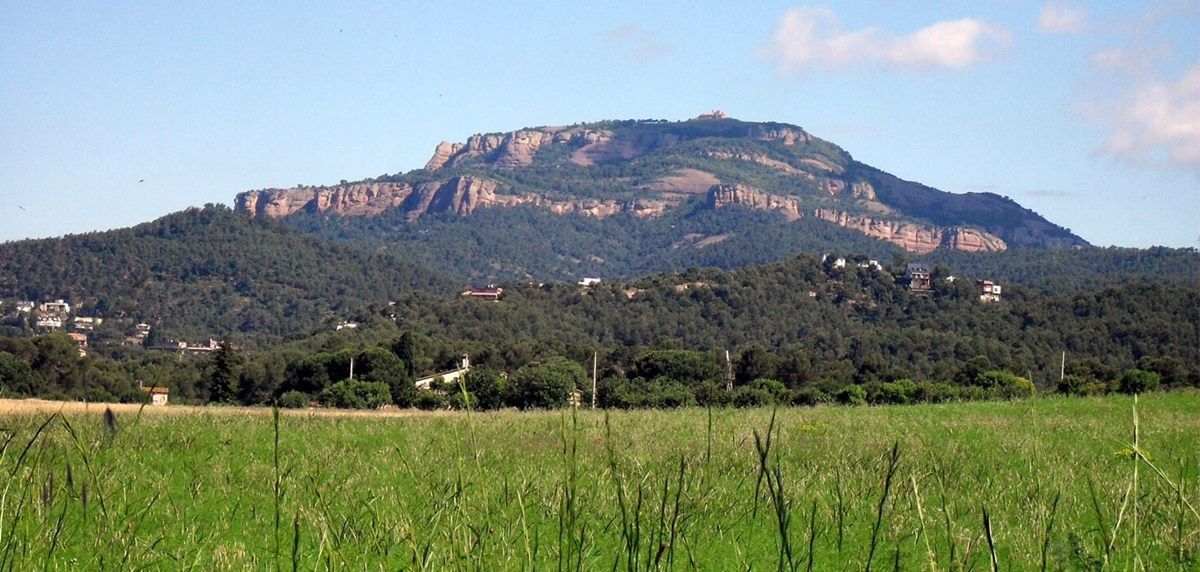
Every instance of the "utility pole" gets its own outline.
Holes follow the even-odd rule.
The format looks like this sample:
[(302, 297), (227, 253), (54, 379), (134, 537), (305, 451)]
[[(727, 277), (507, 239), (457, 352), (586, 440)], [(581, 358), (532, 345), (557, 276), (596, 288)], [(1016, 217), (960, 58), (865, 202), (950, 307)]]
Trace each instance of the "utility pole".
[(1062, 353), (1062, 358), (1060, 368), (1060, 381), (1064, 380), (1065, 374), (1065, 357), (1066, 353), (1065, 350)]
[(725, 356), (726, 368), (725, 375), (726, 391), (733, 391), (733, 383), (734, 379), (729, 350), (725, 350)]
[(597, 397), (597, 380), (598, 358), (598, 351), (594, 351), (593, 364), (593, 381), (592, 386), (591, 407), (594, 411), (596, 407)]
[(349, 380), (353, 382), (354, 364), (354, 359), (352, 356), (350, 359)]

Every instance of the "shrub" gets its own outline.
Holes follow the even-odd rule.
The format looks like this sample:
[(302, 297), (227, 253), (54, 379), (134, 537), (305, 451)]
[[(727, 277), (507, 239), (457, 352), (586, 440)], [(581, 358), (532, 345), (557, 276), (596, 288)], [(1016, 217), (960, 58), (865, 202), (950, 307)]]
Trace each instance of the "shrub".
[(794, 391), (790, 396), (790, 402), (792, 405), (805, 406), (814, 406), (823, 403), (827, 403), (831, 401), (830, 396), (821, 390), (814, 387), (806, 387)]
[(839, 390), (835, 396), (837, 402), (846, 405), (861, 405), (866, 403), (866, 390), (862, 387), (858, 385), (848, 385)]
[(283, 393), (278, 400), (278, 406), (282, 408), (305, 408), (309, 407), (311, 400), (311, 396), (303, 392), (293, 390)]
[(1019, 399), (1032, 397), (1035, 389), (1033, 383), (1029, 380), (1003, 370), (991, 370), (980, 373), (976, 379), (976, 385), (985, 389), (985, 394), (989, 397), (1005, 399)]
[(1124, 372), (1119, 381), (1119, 385), (1118, 389), (1121, 393), (1128, 394), (1134, 394), (1152, 391), (1158, 388), (1161, 380), (1159, 375), (1153, 372), (1137, 369), (1131, 369)]
[(736, 388), (733, 392), (731, 398), (734, 406), (741, 408), (769, 406), (776, 403), (776, 397), (767, 389), (760, 386), (749, 385)]
[[(507, 381), (498, 371), (484, 367), (477, 367), (468, 372), (465, 376), (463, 381), (466, 388), (474, 400), (472, 407), (484, 410), (493, 410), (502, 408), (504, 404), (504, 396), (507, 390)], [(461, 388), (457, 392), (461, 399)]]
[(527, 365), (516, 372), (512, 379), (509, 403), (522, 409), (564, 407), (567, 403), (570, 392), (583, 385), (587, 375), (581, 365), (564, 358), (555, 358), (544, 363)]
[(731, 393), (725, 390), (724, 386), (714, 381), (710, 381), (701, 384), (696, 388), (694, 394), (698, 405), (702, 406), (721, 407), (730, 405), (732, 402), (732, 397)]
[(383, 382), (371, 382), (355, 380), (346, 380), (331, 385), (324, 390), (321, 395), (322, 403), (330, 407), (360, 409), (373, 409), (391, 403), (392, 399), (387, 384)]
[(415, 399), (413, 405), (419, 409), (429, 411), (444, 409), (448, 406), (448, 401), (445, 395), (439, 392), (428, 390), (418, 392)]

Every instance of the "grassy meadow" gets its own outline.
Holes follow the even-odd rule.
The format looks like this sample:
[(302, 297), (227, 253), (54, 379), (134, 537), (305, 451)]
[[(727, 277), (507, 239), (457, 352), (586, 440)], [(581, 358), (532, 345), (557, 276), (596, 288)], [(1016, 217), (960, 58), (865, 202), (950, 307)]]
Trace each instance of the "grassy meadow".
[(55, 409), (6, 400), (0, 411), (0, 570), (71, 569), (639, 570), (644, 569), (765, 570), (881, 570), (1200, 569), (1200, 393), (1142, 395), (1137, 403), (1137, 455), (1132, 398), (1117, 397), (885, 407), (715, 410), (374, 415), (331, 415), (308, 412), (201, 408), (121, 408), (107, 422), (103, 407)]

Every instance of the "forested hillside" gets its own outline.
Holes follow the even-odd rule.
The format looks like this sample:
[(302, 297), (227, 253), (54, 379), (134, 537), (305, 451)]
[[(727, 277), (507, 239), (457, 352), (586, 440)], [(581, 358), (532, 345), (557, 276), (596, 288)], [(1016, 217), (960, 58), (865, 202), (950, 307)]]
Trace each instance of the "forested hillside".
[[(368, 303), (383, 302), (403, 291), (418, 289), (443, 293), (453, 289), (442, 275), (423, 269), (397, 253), (372, 251), (295, 232), (270, 221), (250, 219), (217, 205), (180, 212), (129, 229), (0, 244), (0, 298), (42, 301), (63, 298), (73, 305), (77, 314), (110, 318), (109, 324), (151, 323), (162, 337), (197, 339), (242, 335), (245, 341), (265, 343), (293, 337), (321, 322), (339, 319)], [(23, 322), (8, 322), (6, 333), (19, 333)], [(109, 332), (116, 339), (122, 332)]]

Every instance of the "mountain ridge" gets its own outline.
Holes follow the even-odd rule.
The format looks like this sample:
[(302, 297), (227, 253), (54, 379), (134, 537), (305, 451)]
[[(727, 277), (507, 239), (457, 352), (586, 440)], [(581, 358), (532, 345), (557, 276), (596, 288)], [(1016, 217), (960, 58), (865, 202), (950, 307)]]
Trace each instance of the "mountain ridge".
[(1086, 241), (1007, 198), (989, 193), (953, 194), (903, 179), (859, 162), (835, 144), (816, 138), (799, 126), (775, 122), (748, 122), (710, 114), (686, 121), (642, 120), (607, 121), (476, 134), (463, 143), (440, 142), (424, 168), (352, 183), (253, 190), (237, 195), (236, 210), (254, 216), (285, 218), (301, 212), (335, 216), (377, 216), (397, 208), (410, 223), (440, 212), (467, 217), (482, 208), (531, 206), (559, 214), (601, 218), (626, 215), (649, 219), (690, 206), (717, 209), (733, 206), (781, 213), (787, 220), (818, 219), (921, 254), (943, 249), (991, 253), (1012, 248), (1057, 248), (1090, 246)]

